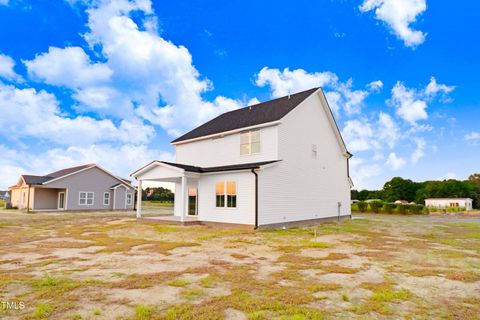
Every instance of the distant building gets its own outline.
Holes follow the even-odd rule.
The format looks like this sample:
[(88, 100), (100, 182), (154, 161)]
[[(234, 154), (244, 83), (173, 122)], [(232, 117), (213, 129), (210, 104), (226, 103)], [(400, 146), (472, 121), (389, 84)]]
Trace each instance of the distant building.
[(393, 203), (396, 204), (401, 204), (405, 205), (409, 204), (409, 202), (405, 200), (397, 200)]
[(134, 206), (134, 196), (135, 190), (128, 180), (123, 179), (94, 164), (89, 164), (80, 166), (68, 168), (53, 172), (42, 176), (26, 175), (21, 175), (16, 185), (10, 187), (11, 205), (19, 209), (26, 210), (39, 211), (43, 210), (48, 211), (56, 210), (60, 211), (75, 210), (133, 210)]
[(425, 199), (425, 204), (427, 207), (436, 208), (448, 208), (452, 207), (465, 208), (465, 210), (472, 210), (472, 199), (468, 198), (428, 198), (430, 199)]

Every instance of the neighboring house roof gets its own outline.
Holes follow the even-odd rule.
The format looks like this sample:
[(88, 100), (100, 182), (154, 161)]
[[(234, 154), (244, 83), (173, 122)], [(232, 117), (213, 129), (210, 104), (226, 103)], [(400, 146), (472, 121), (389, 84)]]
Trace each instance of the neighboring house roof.
[[(110, 175), (116, 179), (122, 184), (129, 188), (133, 188), (129, 180), (118, 177), (112, 174), (104, 169), (100, 167), (95, 164), (87, 164), (79, 166), (71, 167), (59, 170), (42, 176), (34, 175), (21, 175), (21, 177), (27, 185), (41, 185), (49, 183), (63, 178), (77, 173), (81, 171), (95, 167), (101, 170)], [(13, 188), (17, 186), (13, 186), (9, 188)]]
[(62, 177), (69, 174), (74, 173), (80, 170), (95, 166), (97, 166), (94, 164), (87, 164), (79, 166), (78, 166), (62, 169), (45, 175), (45, 176), (53, 178), (57, 178)]
[(22, 177), (26, 184), (33, 185), (39, 185), (54, 178), (46, 176), (27, 175), (22, 175), (21, 177)]
[(228, 171), (242, 170), (258, 168), (261, 166), (277, 162), (280, 160), (274, 160), (272, 161), (267, 161), (250, 163), (230, 165), (223, 166), (207, 167), (199, 167), (182, 164), (160, 161), (158, 161), (162, 163), (180, 168), (190, 172), (205, 173), (217, 172)]
[(224, 113), (176, 139), (171, 142), (174, 143), (210, 135), (253, 126), (280, 120), (308, 97), (319, 89), (319, 87), (280, 98), (261, 103), (247, 107)]

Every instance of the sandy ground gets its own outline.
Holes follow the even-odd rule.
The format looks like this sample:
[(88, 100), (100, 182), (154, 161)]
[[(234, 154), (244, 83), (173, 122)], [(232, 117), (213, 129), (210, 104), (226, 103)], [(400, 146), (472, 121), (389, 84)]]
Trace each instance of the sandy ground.
[[(317, 227), (276, 231), (255, 231), (197, 226), (184, 227), (167, 225), (136, 223), (133, 213), (118, 212), (108, 213), (28, 214), (6, 211), (0, 214), (0, 318), (5, 319), (327, 319), (405, 318), (416, 319), (479, 319), (480, 312), (480, 222), (458, 218), (453, 221), (403, 219), (388, 216), (371, 219), (357, 219), (339, 224), (326, 224)], [(12, 308), (11, 303), (24, 303), (25, 308)]]

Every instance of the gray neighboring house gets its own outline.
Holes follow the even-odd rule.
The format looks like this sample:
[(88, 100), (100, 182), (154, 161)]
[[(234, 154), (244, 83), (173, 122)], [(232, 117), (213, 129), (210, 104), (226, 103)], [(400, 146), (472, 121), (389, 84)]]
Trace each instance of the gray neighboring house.
[(134, 198), (135, 190), (128, 180), (120, 178), (95, 164), (87, 164), (64, 169), (41, 176), (29, 175), (21, 175), (16, 186), (11, 186), (9, 189), (11, 196), (11, 205), (22, 210), (33, 211), (68, 211), (105, 210), (134, 210)]

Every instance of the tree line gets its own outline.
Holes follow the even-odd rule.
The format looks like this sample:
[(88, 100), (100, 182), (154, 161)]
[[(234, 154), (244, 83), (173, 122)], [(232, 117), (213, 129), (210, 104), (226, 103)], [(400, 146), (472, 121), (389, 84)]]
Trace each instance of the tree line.
[(400, 177), (393, 177), (390, 181), (386, 182), (381, 190), (352, 190), (352, 200), (356, 200), (363, 201), (371, 199), (379, 199), (388, 202), (393, 202), (397, 200), (405, 200), (410, 202), (414, 202), (418, 204), (424, 204), (425, 199), (430, 198), (469, 198), (473, 199), (473, 208), (480, 208), (480, 172), (469, 176), (468, 180), (461, 180), (451, 179), (440, 181), (435, 181), (415, 182), (409, 179), (404, 179)]
[(142, 200), (145, 201), (156, 201), (169, 202), (173, 202), (174, 198), (174, 194), (170, 189), (162, 187), (154, 188), (153, 188), (148, 187), (143, 190), (142, 191)]

